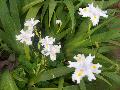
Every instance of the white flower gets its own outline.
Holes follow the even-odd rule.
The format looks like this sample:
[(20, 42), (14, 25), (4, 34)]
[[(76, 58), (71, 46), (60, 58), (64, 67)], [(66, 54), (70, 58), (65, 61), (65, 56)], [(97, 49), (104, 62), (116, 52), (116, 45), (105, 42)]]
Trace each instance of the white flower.
[(50, 59), (53, 61), (56, 60), (56, 54), (59, 53), (60, 53), (60, 51), (61, 45), (51, 45), (50, 44), (49, 49), (44, 47), (42, 51), (41, 52), (43, 55), (48, 56), (50, 55)]
[(23, 28), (20, 32), (21, 34), (20, 35), (16, 35), (16, 40), (18, 40), (22, 43), (24, 43), (28, 45), (31, 45), (32, 44), (31, 37), (35, 36), (33, 35), (35, 34), (28, 30), (24, 31)]
[(82, 9), (83, 8), (79, 8), (79, 10), (78, 14), (81, 15), (83, 16), (81, 17), (89, 17), (91, 13), (90, 12), (89, 7), (84, 8)]
[(92, 4), (88, 4), (88, 7), (81, 9), (83, 8), (79, 8), (79, 10), (78, 14), (81, 15), (83, 16), (81, 17), (89, 17), (93, 24), (93, 26), (96, 26), (99, 22), (100, 16), (107, 18), (109, 16), (105, 14), (107, 14), (107, 11), (102, 11), (98, 6), (96, 7), (93, 6), (93, 2)]
[(87, 4), (89, 5), (89, 9), (91, 13), (91, 15), (96, 16), (100, 16), (98, 17), (102, 16), (106, 18), (109, 16), (105, 14), (107, 14), (107, 11), (102, 11), (98, 6), (96, 7), (93, 6), (93, 2), (92, 4)]
[(28, 45), (31, 45), (32, 44), (32, 40), (30, 39), (34, 36), (33, 29), (34, 31), (34, 26), (39, 22), (41, 21), (37, 20), (34, 20), (34, 18), (30, 18), (32, 19), (26, 21), (24, 24), (25, 27), (26, 25), (27, 29), (28, 30), (23, 30), (23, 28), (20, 32), (21, 34), (20, 35), (16, 35), (16, 40), (18, 40), (22, 43), (24, 43)]
[(34, 18), (30, 18), (32, 19), (26, 21), (24, 24), (24, 26), (27, 26), (29, 30), (33, 30), (34, 26), (41, 21), (37, 20), (34, 20)]
[(40, 40), (41, 45), (45, 47), (45, 48), (49, 48), (49, 45), (51, 45), (55, 42), (55, 38), (47, 36), (46, 37)]
[(69, 61), (69, 64), (71, 64), (67, 67), (71, 67), (75, 68), (75, 71), (72, 75), (72, 81), (75, 81), (73, 82), (77, 81), (77, 83), (80, 83), (80, 81), (82, 78), (87, 76), (89, 81), (96, 80), (95, 75), (93, 74), (97, 74), (101, 73), (101, 70), (98, 69), (103, 66), (98, 63), (99, 64), (93, 64), (92, 62), (95, 57), (96, 56), (91, 56), (91, 54), (88, 54), (90, 55), (85, 58), (84, 54), (78, 54), (78, 55), (73, 58), (76, 59), (77, 62), (73, 62)]
[(72, 57), (76, 60), (78, 61), (76, 62), (81, 62), (85, 60), (85, 58), (84, 54), (78, 54), (79, 55)]
[(77, 83), (80, 83), (80, 79), (81, 81), (82, 79), (85, 75), (85, 73), (83, 69), (75, 69), (74, 75), (73, 73), (72, 76), (72, 80), (73, 82), (77, 81)]
[(50, 58), (52, 61), (56, 60), (56, 54), (59, 53), (60, 53), (60, 51), (61, 45), (56, 45), (52, 44), (55, 42), (55, 39), (52, 37), (47, 36), (40, 41), (42, 46), (43, 46), (43, 51), (42, 49), (41, 53), (46, 56), (50, 56)]
[(52, 61), (56, 60), (56, 54), (59, 53), (60, 53), (60, 51), (61, 45), (53, 45), (51, 48), (50, 53), (50, 57)]
[(62, 21), (60, 20), (56, 20), (56, 24), (58, 24), (62, 25)]
[(97, 16), (91, 16), (90, 19), (92, 21), (93, 25), (94, 26), (98, 25), (99, 21), (99, 18), (101, 17)]

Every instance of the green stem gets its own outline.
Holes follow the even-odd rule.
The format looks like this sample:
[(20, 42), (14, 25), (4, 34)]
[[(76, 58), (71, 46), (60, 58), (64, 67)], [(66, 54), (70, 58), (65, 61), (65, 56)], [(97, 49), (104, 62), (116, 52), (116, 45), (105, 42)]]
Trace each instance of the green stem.
[(29, 46), (24, 46), (25, 53), (27, 60), (30, 60), (30, 53)]
[(59, 80), (58, 90), (63, 90), (64, 78), (62, 76)]

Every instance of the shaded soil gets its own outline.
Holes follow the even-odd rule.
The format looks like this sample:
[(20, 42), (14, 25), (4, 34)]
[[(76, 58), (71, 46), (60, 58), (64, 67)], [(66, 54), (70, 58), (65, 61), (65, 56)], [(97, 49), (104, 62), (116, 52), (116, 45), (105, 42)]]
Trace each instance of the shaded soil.
[(15, 54), (10, 54), (6, 51), (2, 51), (4, 52), (0, 53), (0, 72), (4, 69), (12, 70), (13, 69), (18, 65), (18, 62), (15, 57)]

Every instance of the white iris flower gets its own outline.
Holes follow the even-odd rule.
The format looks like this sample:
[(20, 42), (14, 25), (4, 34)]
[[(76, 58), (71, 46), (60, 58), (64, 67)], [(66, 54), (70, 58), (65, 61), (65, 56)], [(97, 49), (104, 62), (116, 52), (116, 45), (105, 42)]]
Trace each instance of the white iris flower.
[(60, 51), (61, 45), (54, 45), (55, 39), (55, 38), (47, 36), (40, 41), (42, 46), (44, 47), (42, 51), (41, 52), (42, 54), (46, 56), (50, 56), (50, 58), (52, 61), (56, 60), (56, 54), (59, 53), (60, 53)]
[(73, 58), (76, 59), (77, 62), (73, 62), (69, 61), (69, 66), (67, 67), (71, 67), (75, 68), (75, 71), (72, 75), (72, 81), (75, 81), (73, 82), (77, 81), (77, 83), (80, 83), (80, 81), (83, 77), (87, 76), (89, 81), (96, 80), (96, 78), (94, 74), (98, 74), (101, 73), (101, 70), (98, 69), (103, 66), (99, 64), (100, 63), (94, 64), (92, 62), (95, 57), (96, 56), (91, 56), (91, 54), (88, 55), (90, 56), (85, 57), (84, 54), (78, 54), (78, 55)]
[(50, 46), (55, 42), (55, 38), (47, 36), (45, 38), (41, 39), (40, 43), (42, 43), (40, 44), (46, 48), (46, 49), (50, 49)]
[(34, 18), (30, 18), (32, 19), (26, 21), (24, 24), (24, 26), (28, 27), (29, 30), (33, 30), (33, 28), (36, 24), (40, 22), (39, 20), (34, 20)]
[(88, 4), (88, 7), (84, 8), (79, 8), (79, 10), (78, 14), (81, 15), (83, 16), (81, 17), (89, 17), (93, 24), (93, 26), (96, 26), (99, 22), (100, 16), (107, 18), (108, 17), (107, 12), (108, 11), (102, 11), (98, 6), (96, 7), (93, 6), (93, 2), (92, 4)]
[(22, 30), (24, 29), (21, 30), (19, 35), (16, 35), (16, 40), (18, 40), (22, 43), (25, 43), (27, 45), (31, 45), (32, 44), (32, 40), (30, 39), (34, 36), (33, 29), (34, 31), (34, 26), (40, 21), (38, 20), (34, 20), (34, 18), (31, 18), (31, 19), (25, 22), (24, 25), (24, 26), (28, 27), (26, 29), (28, 30)]
[(22, 43), (24, 43), (28, 45), (31, 45), (32, 44), (31, 37), (35, 36), (33, 35), (35, 34), (31, 32), (27, 30), (28, 31), (24, 31), (23, 28), (20, 32), (21, 34), (20, 35), (16, 35), (16, 40), (18, 40)]

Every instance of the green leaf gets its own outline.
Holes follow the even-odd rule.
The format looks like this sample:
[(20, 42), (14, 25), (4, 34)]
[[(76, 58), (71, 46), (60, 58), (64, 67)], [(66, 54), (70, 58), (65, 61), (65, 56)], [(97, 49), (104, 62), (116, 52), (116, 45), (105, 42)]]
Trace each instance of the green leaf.
[(102, 76), (98, 75), (96, 75), (96, 77), (102, 80), (108, 84), (108, 85), (112, 86), (112, 84)]
[(31, 88), (27, 90), (60, 90), (57, 88), (40, 88), (31, 87)]
[(30, 9), (28, 8), (32, 8), (31, 7), (44, 1), (45, 0), (33, 0), (33, 1), (29, 3), (22, 8), (22, 14), (23, 14), (28, 10)]
[(72, 86), (67, 86), (62, 89), (64, 90), (80, 90), (78, 86), (76, 85), (70, 85)]
[(42, 4), (37, 4), (39, 5), (36, 5), (30, 8), (27, 14), (26, 19), (26, 20), (31, 18), (35, 18), (38, 13), (39, 9), (41, 8)]
[(5, 1), (6, 0), (0, 0), (0, 19), (4, 29), (4, 31), (0, 31), (0, 36), (4, 42), (8, 44), (13, 50), (19, 53), (20, 53), (20, 49), (19, 51), (18, 49), (15, 36), (16, 35), (16, 31), (18, 31), (18, 28), (17, 28), (15, 23), (10, 15), (7, 5)]
[(108, 77), (109, 78), (119, 85), (120, 85), (120, 75), (119, 75), (114, 72), (106, 72), (102, 73), (102, 75)]
[(90, 34), (92, 34), (102, 27), (108, 24), (117, 17), (112, 16), (114, 17), (110, 17), (112, 18), (109, 17), (110, 18), (106, 20), (102, 23), (97, 26), (91, 30)]
[(49, 5), (49, 25), (50, 27), (50, 22), (52, 18), (55, 8), (57, 4), (56, 1), (52, 0), (50, 0)]
[(108, 1), (104, 1), (103, 8), (104, 9), (109, 7), (118, 2), (120, 0), (110, 0)]
[(57, 40), (59, 40), (66, 36), (71, 30), (71, 28), (69, 28), (64, 31), (60, 33), (55, 36)]
[[(72, 50), (71, 51), (80, 46), (85, 40), (83, 40), (86, 35), (87, 30), (88, 32), (89, 26), (89, 20), (85, 19), (87, 20), (82, 21), (79, 27), (78, 26), (78, 30), (73, 39), (72, 37), (70, 40), (67, 40), (69, 41), (65, 43), (65, 47), (67, 48), (71, 48), (68, 50)], [(75, 45), (75, 43), (76, 43), (76, 44)]]
[(58, 90), (59, 88), (59, 90), (63, 90), (64, 78), (62, 76), (59, 80)]
[(95, 42), (101, 43), (102, 42), (109, 42), (109, 40), (113, 40), (120, 37), (120, 31), (118, 30), (109, 30), (109, 31), (97, 34), (96, 34), (92, 36), (91, 37), (91, 42), (89, 40), (88, 38), (83, 44), (82, 42), (81, 46), (89, 46), (90, 44), (92, 41), (92, 44), (95, 44)]
[(104, 42), (110, 40), (116, 39), (116, 38), (120, 37), (120, 31), (116, 30), (112, 30), (102, 33), (91, 36), (91, 38), (93, 42), (97, 41), (98, 42)]
[(84, 80), (81, 80), (79, 86), (80, 86), (80, 90), (86, 90), (86, 88)]
[(18, 90), (18, 89), (13, 79), (12, 78), (10, 72), (9, 74), (9, 70), (8, 72), (7, 70), (3, 72), (0, 78), (0, 90)]
[(32, 79), (35, 79), (31, 82), (36, 83), (41, 81), (45, 81), (59, 77), (67, 74), (73, 72), (73, 69), (71, 68), (66, 67), (62, 66), (64, 67), (60, 67), (49, 70), (45, 71), (41, 73), (41, 72), (34, 78)]
[(69, 14), (71, 18), (72, 22), (72, 29), (74, 29), (75, 23), (75, 19), (74, 12), (75, 14), (74, 6), (72, 0), (64, 0), (64, 2), (66, 5), (69, 11)]
[(105, 56), (99, 53), (94, 50), (86, 48), (83, 48), (79, 49), (79, 51), (80, 53), (89, 54), (95, 55), (98, 59), (105, 60), (104, 63), (106, 61), (111, 64), (115, 65), (117, 64)]
[(107, 26), (109, 29), (120, 30), (120, 18), (118, 17), (115, 18), (115, 19), (110, 22)]
[(17, 30), (18, 32), (21, 28), (20, 20), (19, 13), (18, 9), (17, 2), (16, 0), (9, 0), (10, 6), (10, 13), (14, 22), (15, 22), (15, 24), (18, 30)]
[[(80, 90), (78, 86), (76, 85), (70, 85), (72, 86), (67, 86), (62, 89), (64, 90)], [(40, 88), (32, 87), (27, 90), (60, 90), (57, 88)]]
[(45, 11), (46, 12), (49, 5), (49, 1), (44, 1), (44, 3), (41, 16), (41, 22), (42, 22), (45, 15)]

